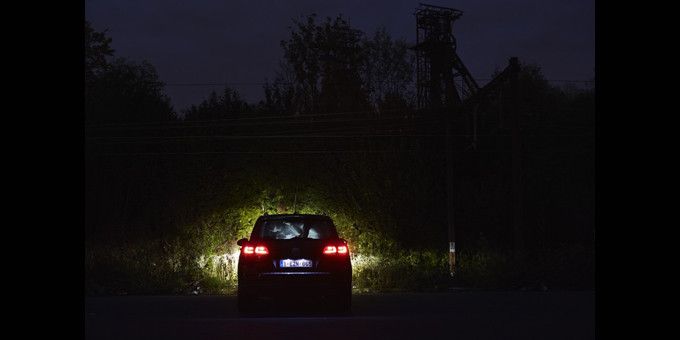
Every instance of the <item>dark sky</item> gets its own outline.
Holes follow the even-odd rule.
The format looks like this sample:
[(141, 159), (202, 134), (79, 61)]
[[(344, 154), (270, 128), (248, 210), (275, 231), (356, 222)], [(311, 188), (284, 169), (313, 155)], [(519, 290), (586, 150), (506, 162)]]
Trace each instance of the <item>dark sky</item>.
[[(169, 86), (176, 83), (230, 83), (248, 102), (255, 102), (263, 98), (261, 82), (274, 77), (282, 56), (280, 41), (288, 37), (292, 18), (315, 13), (321, 18), (340, 14), (349, 19), (351, 25), (371, 35), (381, 25), (394, 37), (415, 43), (415, 18), (413, 14), (420, 1), (357, 0), (345, 1), (293, 0), (269, 1), (241, 0), (219, 1), (194, 0), (85, 0), (86, 17), (96, 30), (108, 29), (116, 56), (129, 58), (135, 61), (147, 60), (155, 66), (162, 80), (168, 84), (166, 91), (178, 111), (192, 104), (197, 104), (214, 89), (220, 92), (224, 86)], [(475, 78), (489, 78), (495, 68), (506, 67), (508, 57), (517, 56), (523, 62), (533, 62), (541, 66), (547, 78), (558, 80), (591, 80), (594, 76), (594, 0), (459, 0), (453, 1), (419, 0), (429, 4), (455, 8), (464, 11), (463, 16), (454, 25), (459, 55)]]

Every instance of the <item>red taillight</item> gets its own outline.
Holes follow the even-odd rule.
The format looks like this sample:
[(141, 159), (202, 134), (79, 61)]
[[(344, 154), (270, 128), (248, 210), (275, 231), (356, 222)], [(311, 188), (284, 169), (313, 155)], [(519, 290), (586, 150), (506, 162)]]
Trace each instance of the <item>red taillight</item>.
[(326, 246), (323, 251), (324, 254), (348, 254), (348, 247), (345, 245), (340, 245), (338, 246)]
[(243, 249), (243, 253), (248, 255), (252, 254), (265, 255), (269, 254), (268, 248), (265, 246), (244, 246)]

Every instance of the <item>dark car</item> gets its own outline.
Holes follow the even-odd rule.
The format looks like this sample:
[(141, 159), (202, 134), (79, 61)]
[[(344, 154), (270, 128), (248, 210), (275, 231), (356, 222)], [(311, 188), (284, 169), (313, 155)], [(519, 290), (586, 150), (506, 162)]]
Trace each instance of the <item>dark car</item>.
[(241, 248), (238, 264), (238, 307), (241, 312), (252, 312), (267, 301), (283, 299), (297, 301), (303, 300), (312, 301), (322, 306), (332, 306), (338, 312), (349, 312), (351, 308), (351, 285), (352, 271), (348, 243), (343, 239), (339, 238), (335, 226), (329, 217), (320, 215), (294, 214), (284, 215), (265, 215), (258, 218), (249, 239), (242, 239), (237, 242)]

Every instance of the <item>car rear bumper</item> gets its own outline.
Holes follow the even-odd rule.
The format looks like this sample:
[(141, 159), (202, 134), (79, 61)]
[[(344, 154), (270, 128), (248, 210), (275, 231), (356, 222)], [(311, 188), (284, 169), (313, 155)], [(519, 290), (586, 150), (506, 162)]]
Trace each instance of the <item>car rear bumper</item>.
[(243, 278), (239, 279), (239, 290), (244, 293), (260, 296), (280, 297), (286, 295), (301, 293), (305, 295), (312, 293), (319, 295), (336, 295), (351, 290), (351, 276), (338, 273), (326, 272), (299, 272), (265, 272), (254, 275), (247, 279)]
[(258, 274), (260, 278), (267, 277), (288, 276), (288, 275), (304, 277), (327, 277), (333, 274), (330, 272), (319, 272), (307, 271), (283, 272), (266, 272)]

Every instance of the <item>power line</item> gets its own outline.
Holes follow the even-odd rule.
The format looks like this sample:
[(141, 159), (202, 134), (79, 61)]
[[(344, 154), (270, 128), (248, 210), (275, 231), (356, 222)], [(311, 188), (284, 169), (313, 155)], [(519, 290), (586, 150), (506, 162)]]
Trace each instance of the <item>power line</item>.
[[(294, 155), (297, 154), (312, 154), (357, 153), (379, 154), (396, 153), (422, 153), (422, 150), (414, 149), (394, 149), (392, 150), (309, 150), (287, 151), (210, 151), (188, 152), (128, 152), (98, 153), (99, 155), (114, 156), (146, 156), (169, 155), (215, 155), (238, 154), (249, 154), (253, 155), (270, 154)], [(512, 150), (476, 150), (472, 151), (459, 150), (450, 152), (459, 153), (510, 153)], [(574, 150), (548, 150), (552, 153), (583, 153), (590, 151)], [(436, 152), (440, 154), (444, 152)]]
[[(306, 115), (283, 117), (279, 119), (289, 118), (289, 121), (266, 121), (250, 123), (249, 122), (231, 125), (224, 125), (222, 126), (240, 127), (255, 126), (288, 124), (292, 125), (299, 124), (345, 123), (350, 122), (369, 121), (382, 122), (400, 120), (406, 122), (412, 122), (423, 121), (423, 118), (430, 119), (430, 117), (422, 117), (418, 119), (398, 117), (379, 117), (373, 114), (364, 117), (356, 118), (329, 119), (323, 120), (308, 119), (323, 116)], [(203, 128), (218, 127), (218, 125), (205, 125), (205, 123), (226, 123), (240, 121), (236, 118), (234, 119), (225, 119), (198, 121), (173, 121), (145, 122), (126, 124), (104, 125), (92, 125), (84, 127), (87, 129), (171, 129), (196, 128)], [(337, 113), (332, 115), (348, 115), (374, 111), (353, 111), (355, 112)], [(204, 125), (192, 125), (196, 123)]]
[[(413, 115), (414, 111), (410, 111), (401, 109), (393, 109), (391, 110), (384, 110), (378, 113), (372, 110), (352, 111), (318, 114), (288, 115), (280, 115), (226, 118), (207, 120), (188, 120), (166, 121), (149, 121), (129, 123), (117, 123), (90, 125), (85, 126), (86, 129), (101, 129), (136, 128), (143, 128), (147, 126), (153, 126), (173, 128), (186, 128), (219, 127), (216, 125), (197, 125), (195, 124), (216, 123), (222, 123), (263, 120), (264, 122), (249, 124), (240, 124), (230, 125), (235, 127), (246, 126), (255, 126), (263, 124), (267, 125), (273, 123), (277, 124), (281, 123), (285, 124), (290, 123), (295, 124), (312, 123), (316, 124), (321, 123), (325, 123), (359, 121), (400, 121), (412, 123), (429, 122), (435, 121), (440, 117), (424, 115)], [(326, 117), (345, 116), (355, 114), (366, 114), (365, 116), (351, 119), (336, 119), (316, 120), (313, 118)], [(402, 112), (404, 116), (389, 115), (395, 112)], [(266, 122), (266, 120), (288, 120), (290, 121), (270, 122)], [(255, 113), (234, 113), (233, 114), (252, 115)]]
[(192, 155), (215, 154), (318, 154), (341, 153), (383, 153), (406, 152), (421, 152), (418, 150), (299, 150), (297, 151), (212, 151), (190, 152), (156, 152), (122, 153), (101, 153), (104, 155)]
[[(258, 86), (267, 85), (293, 85), (294, 83), (285, 82), (285, 83), (252, 82), (198, 82), (194, 83), (176, 82), (171, 82), (163, 84), (166, 86), (233, 86), (253, 86), (260, 85)], [(561, 82), (584, 83), (593, 83), (596, 81), (592, 80), (566, 79), (545, 79), (545, 81), (552, 82)], [(336, 82), (334, 83), (325, 83), (332, 85), (339, 85), (356, 86), (359, 84), (350, 83)], [(396, 84), (405, 84), (409, 82), (395, 81), (379, 81), (379, 83)], [(490, 81), (494, 78), (476, 78), (476, 80), (485, 81)]]
[[(356, 138), (387, 138), (402, 137), (423, 138), (432, 137), (436, 138), (446, 137), (446, 134), (355, 134), (351, 135), (202, 135), (180, 136), (118, 136), (96, 137), (86, 137), (86, 139), (95, 140), (112, 140), (124, 143), (127, 141), (142, 140), (156, 140), (162, 142), (171, 142), (174, 140), (197, 139), (230, 139), (234, 140), (245, 139), (294, 139), (298, 138), (307, 139), (338, 139), (347, 138), (351, 139)], [(561, 137), (579, 137), (594, 136), (594, 134), (525, 134), (523, 135), (530, 136)], [(484, 137), (510, 137), (512, 134), (477, 134), (477, 136)], [(472, 137), (472, 134), (449, 134), (453, 137)]]
[[(344, 115), (369, 113), (375, 118), (381, 113), (401, 112), (408, 113), (408, 110), (400, 109), (392, 109), (388, 110), (383, 110), (379, 113), (374, 110), (367, 110), (349, 111), (319, 114), (279, 115), (266, 115), (250, 117), (244, 117), (226, 118), (207, 120), (189, 120), (167, 121), (150, 121), (131, 123), (117, 123), (90, 125), (85, 128), (103, 128), (123, 126), (135, 126), (161, 124), (167, 124), (172, 125), (201, 123), (224, 122), (251, 120), (280, 119), (303, 120), (307, 118), (324, 117), (328, 117)], [(252, 115), (257, 114), (252, 112), (231, 112), (228, 114), (241, 115)]]

